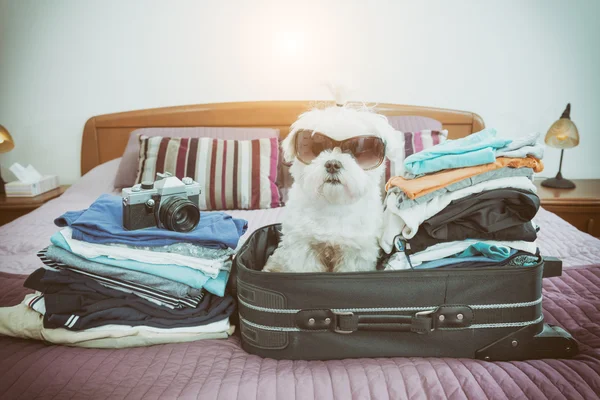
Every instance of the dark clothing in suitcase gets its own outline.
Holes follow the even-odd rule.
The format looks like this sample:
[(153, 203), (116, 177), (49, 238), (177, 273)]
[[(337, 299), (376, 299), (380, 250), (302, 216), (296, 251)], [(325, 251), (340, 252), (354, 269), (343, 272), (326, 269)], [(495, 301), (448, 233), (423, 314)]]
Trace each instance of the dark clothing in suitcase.
[[(280, 241), (280, 225), (271, 225), (255, 231), (236, 255), (233, 279), (236, 284), (242, 345), (250, 353), (277, 359), (335, 359), (363, 357), (415, 356), (480, 358), (487, 360), (511, 360), (546, 357), (569, 357), (577, 353), (576, 343), (564, 330), (543, 324), (541, 282), (544, 269), (542, 262), (529, 267), (515, 266), (472, 268), (441, 268), (429, 270), (380, 271), (356, 273), (268, 273), (260, 272)], [(550, 270), (557, 272), (556, 261), (549, 261)]]
[(532, 242), (537, 239), (537, 233), (536, 229), (531, 222), (504, 229), (496, 232), (488, 232), (472, 233), (467, 229), (463, 230), (458, 236), (452, 236), (445, 239), (435, 238), (430, 235), (424, 230), (419, 230), (414, 237), (407, 241), (406, 250), (406, 254), (413, 254), (424, 250), (433, 245), (444, 242), (456, 241), (475, 238), (479, 240), (512, 241), (518, 240)]
[(408, 253), (419, 252), (436, 243), (472, 239), (508, 241), (520, 240), (533, 242), (537, 237), (535, 228), (530, 222), (537, 212), (540, 204), (538, 196), (528, 191), (510, 188), (487, 191), (470, 195), (453, 201), (440, 212), (422, 223), (416, 235), (407, 242), (410, 244)]

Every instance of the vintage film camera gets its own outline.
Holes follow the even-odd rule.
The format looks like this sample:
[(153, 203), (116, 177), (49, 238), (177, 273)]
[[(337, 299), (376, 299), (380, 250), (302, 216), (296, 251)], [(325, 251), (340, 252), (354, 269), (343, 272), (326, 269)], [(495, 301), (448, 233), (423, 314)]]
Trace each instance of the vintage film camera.
[(200, 219), (199, 202), (199, 196), (201, 192), (200, 185), (191, 178), (186, 177), (181, 180), (168, 173), (162, 174), (158, 173), (156, 182), (144, 182), (122, 190), (123, 212), (123, 226), (129, 230), (134, 230), (152, 227), (158, 227), (179, 232), (188, 232), (194, 229), (198, 224)]

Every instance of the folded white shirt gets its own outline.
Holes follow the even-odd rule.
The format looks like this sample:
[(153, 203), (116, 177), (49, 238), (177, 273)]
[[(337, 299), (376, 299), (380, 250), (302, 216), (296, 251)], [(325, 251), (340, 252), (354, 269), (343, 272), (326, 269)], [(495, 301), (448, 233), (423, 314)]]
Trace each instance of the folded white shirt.
[(78, 240), (72, 238), (72, 230), (69, 226), (60, 231), (73, 253), (88, 259), (104, 256), (117, 260), (132, 260), (152, 264), (170, 264), (188, 267), (194, 269), (201, 271), (211, 278), (216, 278), (220, 270), (229, 268), (232, 264), (228, 262), (230, 258), (229, 256), (216, 259), (206, 259), (173, 253), (159, 252), (115, 246), (100, 244), (90, 243)]
[(465, 250), (474, 243), (484, 243), (492, 246), (505, 246), (517, 250), (519, 250), (533, 254), (537, 254), (537, 242), (515, 241), (502, 241), (484, 240), (468, 239), (466, 240), (440, 243), (434, 245), (414, 254), (410, 255), (410, 265), (404, 252), (397, 252), (390, 257), (386, 264), (385, 270), (396, 270), (411, 269), (411, 263), (413, 267), (428, 261), (433, 261), (452, 256)]
[(230, 329), (230, 325), (229, 318), (225, 318), (225, 319), (204, 325), (188, 327), (170, 328), (157, 328), (149, 326), (139, 326), (117, 325), (107, 325), (84, 330), (87, 332), (122, 331), (137, 330), (141, 332), (166, 333), (208, 333), (225, 332)]
[(437, 214), (450, 204), (454, 200), (460, 199), (476, 193), (503, 188), (512, 188), (525, 190), (536, 193), (537, 189), (529, 178), (522, 176), (520, 177), (511, 177), (503, 178), (482, 182), (466, 188), (444, 194), (434, 198), (427, 202), (408, 208), (398, 209), (397, 204), (397, 194), (393, 192), (388, 193), (386, 200), (386, 207), (384, 213), (384, 223), (381, 236), (379, 241), (382, 249), (388, 254), (392, 251), (395, 237), (401, 234), (404, 239), (409, 239), (415, 236), (420, 225), (426, 220)]
[(519, 136), (513, 139), (512, 142), (505, 146), (496, 150), (496, 157), (524, 158), (530, 155), (542, 160), (544, 153), (544, 145), (537, 143), (540, 141), (541, 133), (537, 132)]

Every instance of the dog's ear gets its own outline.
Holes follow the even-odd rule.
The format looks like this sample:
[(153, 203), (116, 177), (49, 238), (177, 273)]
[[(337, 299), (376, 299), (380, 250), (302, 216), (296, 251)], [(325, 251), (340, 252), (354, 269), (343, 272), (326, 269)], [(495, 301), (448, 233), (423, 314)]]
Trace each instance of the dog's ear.
[(315, 125), (315, 121), (318, 121), (321, 114), (317, 108), (305, 112), (298, 116), (298, 119), (290, 126), (290, 132), (285, 139), (281, 142), (281, 146), (283, 153), (284, 162), (290, 164), (293, 162), (296, 157), (296, 151), (295, 147), (296, 143), (296, 135), (300, 132), (306, 130), (313, 130), (308, 127)]
[(391, 160), (395, 159), (396, 157), (400, 155), (399, 152), (402, 149), (403, 145), (401, 140), (402, 136), (402, 132), (395, 130), (388, 122), (387, 118), (384, 117), (378, 121), (377, 129), (380, 136), (384, 141), (386, 145), (386, 157)]
[(291, 131), (287, 136), (281, 143), (281, 148), (283, 152), (284, 163), (291, 164), (294, 160), (296, 156), (295, 145), (295, 137), (299, 129), (295, 129), (292, 127)]
[(383, 136), (386, 143), (386, 157), (391, 160), (393, 160), (399, 156), (399, 153), (402, 147), (402, 144), (400, 140), (400, 136), (402, 133), (392, 128), (384, 134), (386, 135)]

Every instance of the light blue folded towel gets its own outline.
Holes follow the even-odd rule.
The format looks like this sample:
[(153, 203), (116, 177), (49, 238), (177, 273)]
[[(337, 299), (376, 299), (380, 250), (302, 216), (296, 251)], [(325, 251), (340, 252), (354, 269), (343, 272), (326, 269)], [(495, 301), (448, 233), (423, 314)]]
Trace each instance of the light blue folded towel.
[(506, 146), (496, 150), (496, 157), (501, 157), (524, 158), (528, 156), (532, 156), (539, 159), (542, 159), (544, 154), (544, 146), (539, 143), (541, 137), (541, 133), (537, 132), (536, 133), (521, 135)]
[(481, 256), (497, 261), (501, 261), (506, 259), (511, 256), (512, 249), (506, 246), (498, 245), (492, 245), (481, 242), (478, 242), (473, 244), (466, 249), (461, 253), (457, 254), (456, 257), (461, 258)]
[[(483, 255), (478, 256), (454, 256), (431, 261), (423, 263), (414, 267), (414, 269), (430, 269), (442, 267), (447, 266), (452, 266), (458, 264), (472, 263), (476, 262), (499, 263), (505, 259), (500, 259), (496, 260)], [(511, 249), (510, 250), (509, 256), (516, 254), (517, 250)], [(466, 267), (470, 267), (469, 265), (465, 265)]]
[[(229, 275), (229, 271), (221, 270), (216, 278), (210, 278), (200, 271), (180, 265), (165, 265), (144, 263), (132, 260), (123, 260), (113, 259), (105, 256), (101, 256), (88, 259), (91, 261), (135, 271), (143, 272), (149, 274), (185, 284), (196, 289), (204, 289), (213, 294), (223, 297), (226, 285)], [(52, 244), (70, 252), (72, 252), (70, 247), (60, 232), (56, 232), (51, 238)]]
[(502, 138), (496, 138), (496, 129), (485, 129), (481, 131), (458, 140), (449, 140), (425, 150), (410, 156), (405, 159), (405, 167), (406, 171), (414, 175), (418, 175), (436, 172), (441, 170), (473, 166), (491, 163), (495, 161), (496, 157), (496, 149), (501, 148), (511, 143), (513, 140)]

